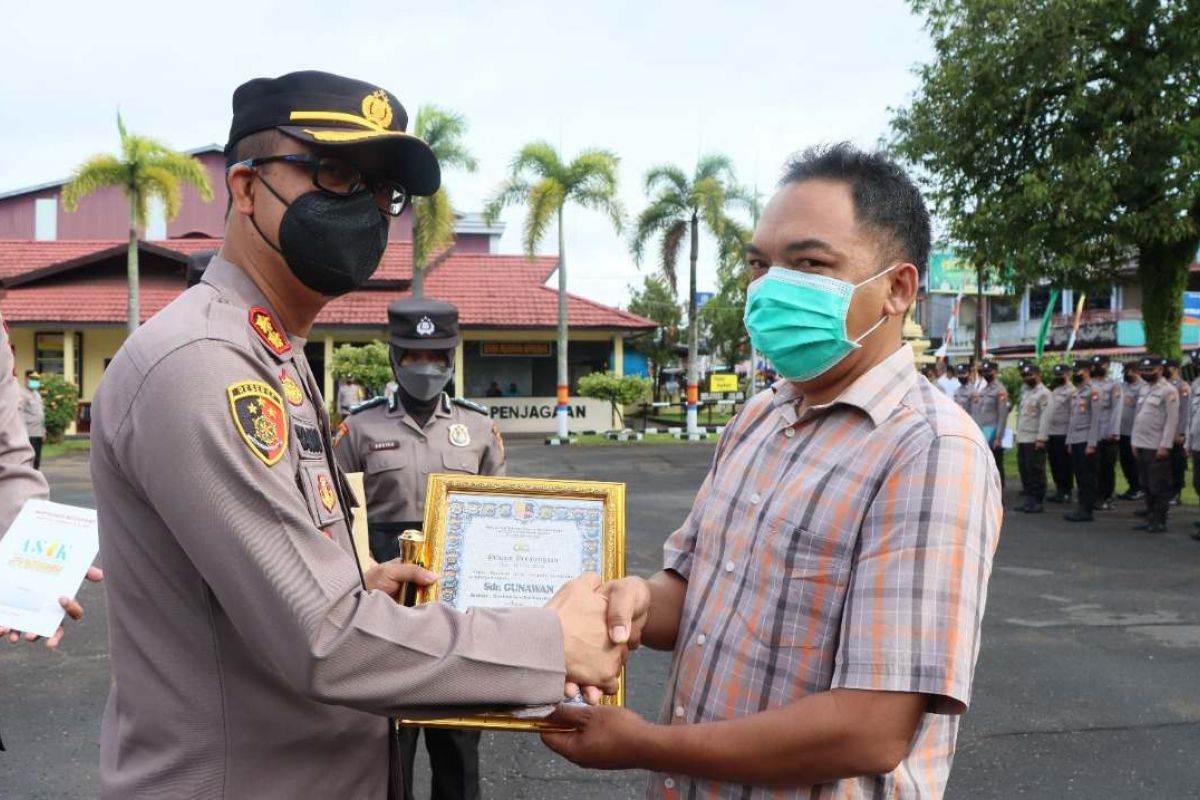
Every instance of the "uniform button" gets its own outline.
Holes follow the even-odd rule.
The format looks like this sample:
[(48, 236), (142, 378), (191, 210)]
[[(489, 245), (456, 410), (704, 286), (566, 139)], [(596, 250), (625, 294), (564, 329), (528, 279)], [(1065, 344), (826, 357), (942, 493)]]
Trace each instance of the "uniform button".
[(751, 503), (757, 505), (761, 500), (761, 496), (757, 493), (753, 493), (749, 499)]
[(793, 438), (795, 435), (795, 430), (793, 427), (789, 427), (784, 430), (785, 437), (789, 438)]
[(731, 560), (726, 562), (725, 567), (725, 572), (733, 572), (735, 568), (735, 563)]
[(674, 709), (674, 716), (677, 718), (682, 718), (684, 714), (684, 707), (678, 704)]
[(664, 779), (663, 785), (667, 789), (673, 789), (675, 786), (675, 782), (672, 778), (668, 778)]
[(697, 645), (702, 646), (706, 643), (707, 639), (705, 634), (702, 633), (697, 636)]
[(429, 470), (428, 466), (423, 466), (422, 468), (422, 472), (424, 473), (428, 473), (430, 471)]

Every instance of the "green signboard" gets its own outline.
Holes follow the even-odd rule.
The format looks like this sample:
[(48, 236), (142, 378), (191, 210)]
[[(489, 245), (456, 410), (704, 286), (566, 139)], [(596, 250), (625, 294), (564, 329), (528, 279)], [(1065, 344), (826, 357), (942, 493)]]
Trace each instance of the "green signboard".
[[(970, 264), (956, 256), (953, 251), (935, 251), (931, 254), (927, 284), (927, 291), (932, 294), (977, 295), (977, 272)], [(982, 294), (996, 296), (1007, 296), (1013, 294), (1012, 288), (1001, 284), (986, 283)]]

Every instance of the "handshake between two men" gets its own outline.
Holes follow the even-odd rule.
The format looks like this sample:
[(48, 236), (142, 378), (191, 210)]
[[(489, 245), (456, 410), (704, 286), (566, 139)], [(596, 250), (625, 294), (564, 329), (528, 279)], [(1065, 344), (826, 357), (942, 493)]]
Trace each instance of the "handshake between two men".
[[(588, 573), (565, 583), (545, 606), (557, 615), (562, 628), (566, 676), (564, 697), (573, 698), (582, 695), (589, 705), (596, 705), (603, 696), (617, 692), (620, 673), (630, 653), (641, 645), (644, 629), (649, 618), (651, 593), (646, 581), (640, 578), (629, 577), (604, 583), (595, 573)], [(433, 584), (438, 578), (432, 571), (397, 559), (373, 566), (365, 575), (367, 588), (381, 590), (395, 598), (407, 582), (423, 587)]]

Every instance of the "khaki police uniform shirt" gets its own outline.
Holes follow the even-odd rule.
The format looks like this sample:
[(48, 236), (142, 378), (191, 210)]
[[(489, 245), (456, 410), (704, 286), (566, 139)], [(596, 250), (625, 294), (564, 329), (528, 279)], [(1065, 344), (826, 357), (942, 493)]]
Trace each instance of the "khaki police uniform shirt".
[(46, 499), (49, 493), (47, 484), (41, 473), (33, 468), (33, 453), (25, 426), (20, 415), (21, 396), (14, 370), (13, 355), (5, 326), (0, 320), (0, 539), (4, 534), (28, 499)]
[(994, 379), (973, 395), (971, 401), (971, 416), (981, 428), (990, 426), (995, 428), (993, 441), (989, 442), (990, 447), (1001, 441), (1005, 430), (1008, 411), (1008, 394), (1003, 384), (998, 379)]
[(94, 397), (91, 464), (97, 502), (102, 562), (106, 568), (112, 682), (101, 730), (101, 796), (105, 798), (384, 798), (388, 772), (388, 716), (437, 707), (460, 709), (495, 704), (553, 703), (561, 698), (565, 674), (561, 628), (553, 612), (542, 609), (456, 611), (442, 604), (405, 609), (384, 593), (363, 589), (347, 524), (344, 482), (332, 459), (327, 414), (303, 352), (304, 339), (283, 335), (272, 310), (246, 273), (217, 256), (201, 281), (136, 331), (113, 359)]
[(344, 419), (335, 441), (334, 451), (341, 466), (346, 472), (363, 472), (369, 523), (374, 524), (396, 522), (421, 522), (424, 518), (427, 481), (431, 473), (503, 475), (506, 469), (505, 454), (500, 433), (482, 406), (451, 401), (444, 393), (424, 428), (408, 413), (396, 393), (362, 404)]
[(1172, 449), (1177, 429), (1180, 410), (1180, 394), (1167, 380), (1161, 378), (1153, 384), (1148, 384), (1138, 399), (1138, 406), (1132, 434), (1132, 447), (1139, 449)]
[(21, 415), (27, 433), (30, 438), (45, 436), (45, 423), (44, 400), (42, 396), (38, 391), (22, 386), (20, 390), (21, 394)]
[(1186, 445), (1189, 450), (1200, 450), (1200, 377), (1191, 384), (1190, 399), (1187, 412), (1189, 419)]
[(975, 391), (972, 385), (968, 382), (967, 384), (960, 384), (959, 388), (955, 391), (953, 398), (956, 404), (966, 412), (971, 415), (972, 409), (973, 398)]
[(1051, 390), (1050, 417), (1048, 431), (1048, 436), (1065, 436), (1068, 432), (1071, 410), (1071, 403), (1075, 390), (1071, 384), (1066, 383)]
[(1121, 382), (1121, 405), (1119, 430), (1122, 437), (1131, 436), (1140, 393), (1145, 390), (1147, 383), (1139, 378), (1135, 383)]
[(1099, 413), (1100, 391), (1094, 382), (1088, 381), (1076, 388), (1071, 398), (1070, 415), (1066, 437), (1066, 445), (1085, 444), (1089, 447), (1096, 447), (1100, 436), (1100, 417)]
[(1018, 414), (1016, 437), (1018, 444), (1027, 444), (1040, 441), (1045, 442), (1048, 438), (1050, 414), (1051, 391), (1040, 382), (1034, 387), (1023, 387)]
[(1098, 409), (1099, 438), (1103, 440), (1120, 435), (1121, 387), (1118, 382), (1107, 377), (1099, 381), (1093, 380), (1093, 384), (1100, 393)]
[(1177, 392), (1180, 398), (1180, 403), (1179, 407), (1180, 411), (1178, 423), (1177, 436), (1186, 438), (1189, 416), (1190, 395), (1191, 393), (1190, 386), (1180, 378), (1172, 378), (1169, 383)]

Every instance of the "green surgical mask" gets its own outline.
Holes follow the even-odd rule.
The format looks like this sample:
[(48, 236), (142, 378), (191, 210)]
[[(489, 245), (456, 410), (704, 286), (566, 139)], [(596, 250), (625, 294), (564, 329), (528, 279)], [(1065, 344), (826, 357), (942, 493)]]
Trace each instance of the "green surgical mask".
[(804, 382), (819, 377), (840, 362), (851, 352), (861, 346), (860, 342), (887, 320), (887, 314), (854, 340), (849, 339), (846, 330), (846, 317), (855, 289), (895, 269), (894, 265), (861, 282), (854, 284), (830, 277), (774, 266), (748, 286), (744, 321), (755, 349), (764, 355), (785, 379)]

